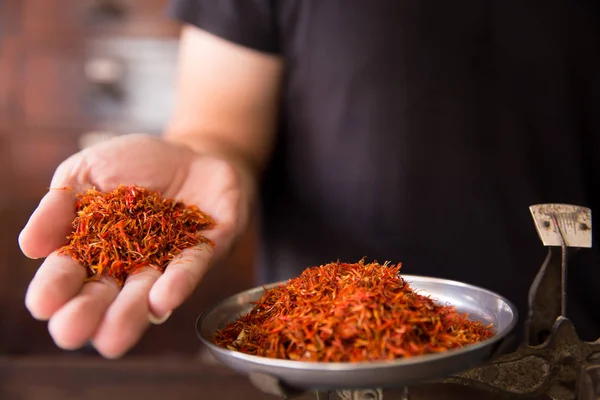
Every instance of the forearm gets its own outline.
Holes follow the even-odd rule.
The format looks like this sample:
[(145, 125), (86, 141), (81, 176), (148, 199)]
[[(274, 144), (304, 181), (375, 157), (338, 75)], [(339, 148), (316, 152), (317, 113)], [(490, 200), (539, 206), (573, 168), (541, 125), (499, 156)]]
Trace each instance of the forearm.
[(167, 140), (184, 144), (198, 153), (213, 155), (240, 163), (257, 176), (266, 164), (272, 151), (276, 129), (283, 64), (279, 57), (254, 51), (231, 43), (193, 27), (186, 27), (182, 33), (176, 106), (173, 115), (164, 135)]

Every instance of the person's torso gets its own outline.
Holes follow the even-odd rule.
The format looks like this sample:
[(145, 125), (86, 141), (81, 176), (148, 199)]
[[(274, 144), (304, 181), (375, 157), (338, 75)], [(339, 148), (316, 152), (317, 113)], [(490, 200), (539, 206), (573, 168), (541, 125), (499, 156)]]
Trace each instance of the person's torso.
[[(336, 260), (357, 261), (362, 258), (404, 263), (403, 273), (443, 277), (475, 284), (508, 296), (524, 312), (527, 290), (544, 258), (546, 251), (538, 237), (528, 208), (532, 204), (558, 202), (594, 207), (590, 189), (598, 181), (592, 169), (600, 165), (590, 157), (600, 134), (600, 79), (600, 49), (599, 8), (594, 3), (579, 0), (430, 2), (398, 0), (290, 0), (275, 3), (281, 45), (287, 68), (282, 111), (281, 139), (265, 190), (264, 223), (266, 281), (291, 278), (308, 266)], [(577, 290), (575, 314), (592, 302), (598, 276), (595, 251), (591, 250), (571, 272), (571, 284)]]

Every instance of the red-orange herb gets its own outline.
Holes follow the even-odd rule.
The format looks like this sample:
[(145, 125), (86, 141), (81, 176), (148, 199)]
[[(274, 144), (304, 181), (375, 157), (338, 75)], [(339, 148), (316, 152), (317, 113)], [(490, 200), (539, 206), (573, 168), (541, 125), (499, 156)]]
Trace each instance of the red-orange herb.
[(170, 261), (184, 249), (202, 243), (213, 243), (199, 232), (215, 225), (213, 219), (195, 206), (188, 206), (170, 199), (162, 198), (158, 192), (135, 186), (121, 186), (115, 190), (107, 193), (91, 189), (77, 196), (76, 207), (77, 216), (73, 223), (74, 230), (67, 238), (67, 242), (60, 250), (60, 254), (68, 254), (85, 266), (90, 280), (97, 280), (104, 274), (115, 279), (121, 286), (129, 274), (133, 274), (147, 267), (153, 267), (163, 272)]
[(55, 191), (72, 191), (72, 188), (68, 186), (63, 186), (65, 187), (49, 188), (48, 189), (48, 190)]
[(215, 334), (214, 340), (217, 344), (239, 352), (273, 358), (306, 361), (335, 362), (349, 362), (387, 360), (445, 351), (475, 343), (493, 336), (491, 327), (469, 319), (464, 315), (459, 314), (454, 307), (437, 305), (431, 298), (416, 293), (399, 274), (401, 265), (384, 265), (361, 262), (352, 264), (337, 262), (307, 269), (298, 277), (269, 290), (255, 303), (251, 311)]

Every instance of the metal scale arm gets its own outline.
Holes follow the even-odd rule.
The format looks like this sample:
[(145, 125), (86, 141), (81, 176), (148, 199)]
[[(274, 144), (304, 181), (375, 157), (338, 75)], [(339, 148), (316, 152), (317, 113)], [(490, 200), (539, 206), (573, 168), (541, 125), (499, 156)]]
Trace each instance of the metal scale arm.
[(544, 204), (529, 207), (540, 238), (548, 250), (548, 254), (530, 289), (529, 300), (529, 314), (526, 322), (524, 343), (515, 352), (503, 355), (491, 363), (461, 373), (443, 380), (443, 382), (469, 386), (520, 398), (536, 397), (544, 395), (554, 400), (597, 400), (600, 396), (597, 391), (600, 386), (600, 339), (594, 342), (584, 342), (578, 337), (574, 325), (566, 316), (566, 295), (567, 263), (570, 248), (590, 248), (592, 244), (591, 210), (583, 207), (559, 204)]

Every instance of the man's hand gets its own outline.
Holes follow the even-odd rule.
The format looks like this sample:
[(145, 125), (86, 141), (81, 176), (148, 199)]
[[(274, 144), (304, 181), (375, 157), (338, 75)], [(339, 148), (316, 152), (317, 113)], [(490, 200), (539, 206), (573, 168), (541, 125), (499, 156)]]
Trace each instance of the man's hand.
[[(20, 236), (20, 246), (26, 255), (33, 258), (47, 257), (29, 286), (25, 302), (33, 316), (41, 320), (49, 320), (49, 331), (57, 344), (64, 349), (76, 349), (91, 341), (102, 355), (112, 358), (121, 356), (138, 341), (150, 321), (162, 321), (191, 294), (213, 260), (225, 252), (247, 225), (257, 178), (270, 155), (274, 140), (283, 64), (281, 57), (262, 53), (237, 45), (188, 25), (182, 30), (176, 108), (163, 139), (141, 135), (124, 136), (85, 150), (68, 159), (57, 169), (51, 184), (51, 188), (72, 187), (74, 191), (50, 190), (33, 214)], [(216, 219), (217, 226), (205, 234), (217, 244), (213, 251), (208, 245), (200, 251), (183, 251), (184, 262), (173, 261), (162, 276), (152, 268), (129, 278), (121, 290), (111, 281), (83, 283), (86, 273), (85, 268), (66, 256), (58, 256), (56, 252), (64, 242), (75, 217), (74, 194), (93, 186), (102, 191), (114, 190), (119, 184), (144, 186), (161, 192), (165, 196), (196, 205)]]
[[(25, 255), (32, 258), (46, 258), (30, 284), (26, 297), (26, 306), (35, 318), (49, 321), (49, 331), (57, 345), (65, 349), (78, 349), (90, 341), (102, 355), (109, 358), (119, 357), (136, 343), (151, 322), (162, 322), (192, 294), (214, 257), (228, 250), (233, 241), (247, 224), (253, 188), (253, 178), (227, 160), (200, 155), (186, 147), (157, 138), (143, 135), (128, 135), (108, 141), (80, 152), (65, 161), (56, 171), (51, 184), (51, 189), (42, 200), (19, 237), (20, 246)], [(104, 192), (114, 189), (120, 185), (134, 184), (160, 191), (165, 196), (196, 205), (216, 219), (217, 227), (203, 233), (215, 242), (215, 249), (205, 244), (200, 251), (184, 251), (181, 257), (171, 263), (163, 274), (151, 268), (129, 277), (121, 289), (108, 278), (95, 282), (84, 283), (86, 269), (67, 256), (57, 255), (57, 251), (70, 233), (75, 215), (75, 195), (93, 186)], [(71, 191), (52, 189), (71, 186)]]

